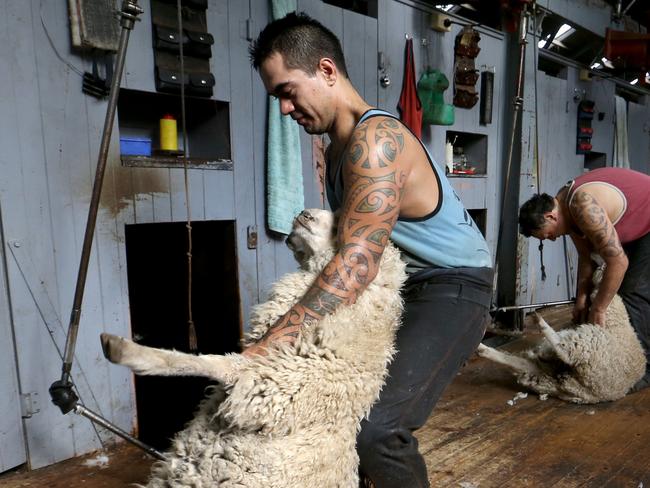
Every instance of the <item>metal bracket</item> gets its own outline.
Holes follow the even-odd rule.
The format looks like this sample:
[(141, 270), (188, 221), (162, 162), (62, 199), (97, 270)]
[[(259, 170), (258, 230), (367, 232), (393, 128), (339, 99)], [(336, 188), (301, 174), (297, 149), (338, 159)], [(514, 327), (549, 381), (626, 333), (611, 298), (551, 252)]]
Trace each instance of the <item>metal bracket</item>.
[(257, 226), (253, 225), (254, 226), (248, 226), (247, 229), (247, 245), (248, 249), (257, 249), (258, 239)]
[(36, 392), (20, 393), (21, 415), (23, 419), (27, 419), (40, 412), (40, 408), (38, 408), (39, 403), (38, 400), (38, 393)]
[(246, 33), (246, 40), (250, 42), (254, 40), (253, 35), (254, 25), (253, 20), (249, 18), (250, 19), (246, 19), (245, 23)]

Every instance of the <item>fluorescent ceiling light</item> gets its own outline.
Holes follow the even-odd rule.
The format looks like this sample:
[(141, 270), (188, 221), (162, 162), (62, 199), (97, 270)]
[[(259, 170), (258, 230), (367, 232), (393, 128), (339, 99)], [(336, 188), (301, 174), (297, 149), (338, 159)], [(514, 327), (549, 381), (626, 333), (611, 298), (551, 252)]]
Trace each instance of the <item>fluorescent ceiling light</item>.
[(452, 9), (455, 5), (453, 4), (439, 4), (435, 6), (435, 7), (446, 12), (447, 12)]
[(611, 62), (611, 61), (604, 57), (601, 60), (604, 66), (610, 69), (614, 69), (614, 65)]
[[(575, 29), (568, 24), (562, 24), (553, 37), (552, 44), (565, 48), (566, 47), (561, 41), (567, 38), (575, 32)], [(550, 34), (543, 39), (538, 42), (538, 48), (543, 48), (547, 43), (552, 36)]]
[(602, 67), (602, 64), (597, 62), (593, 64), (590, 67), (590, 69), (598, 69)]
[(561, 40), (565, 38), (570, 36), (575, 30), (568, 24), (563, 24), (558, 30), (555, 36), (556, 41), (557, 40)]

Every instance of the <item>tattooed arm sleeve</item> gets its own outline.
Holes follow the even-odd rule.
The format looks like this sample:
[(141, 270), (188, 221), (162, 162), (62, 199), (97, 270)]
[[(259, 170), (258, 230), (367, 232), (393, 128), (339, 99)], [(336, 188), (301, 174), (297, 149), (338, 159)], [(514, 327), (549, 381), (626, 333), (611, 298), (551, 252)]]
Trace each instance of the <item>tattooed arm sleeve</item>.
[(356, 129), (343, 157), (343, 173), (345, 192), (338, 228), (339, 251), (322, 272), (303, 298), (295, 305), (269, 330), (259, 343), (280, 342), (293, 342), (303, 324), (312, 323), (333, 312), (341, 303), (352, 304), (377, 274), (380, 260), (393, 227), (398, 218), (406, 172), (400, 161), (405, 142), (403, 126), (393, 119), (386, 117), (374, 117)]
[(592, 248), (603, 258), (607, 266), (595, 298), (592, 302), (591, 309), (604, 313), (612, 298), (617, 293), (628, 265), (628, 261), (621, 244), (617, 233), (604, 208), (598, 203), (594, 197), (587, 192), (578, 190), (572, 199), (569, 210), (575, 222), (591, 244)]

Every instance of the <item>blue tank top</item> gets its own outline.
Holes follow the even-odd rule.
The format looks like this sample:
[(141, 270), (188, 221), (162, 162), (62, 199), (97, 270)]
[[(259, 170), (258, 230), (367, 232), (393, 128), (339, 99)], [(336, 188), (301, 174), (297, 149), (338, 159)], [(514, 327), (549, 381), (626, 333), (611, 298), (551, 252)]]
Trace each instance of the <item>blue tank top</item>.
[[(437, 207), (429, 214), (420, 218), (408, 218), (400, 217), (394, 227), (390, 239), (401, 249), (403, 257), (407, 263), (407, 270), (412, 273), (425, 268), (434, 267), (452, 268), (463, 267), (492, 267), (491, 256), (486, 242), (475, 223), (466, 210), (445, 176), (440, 171), (425, 146), (420, 142), (426, 154), (438, 184), (439, 201)], [(335, 211), (341, 207), (343, 196), (342, 164), (339, 164), (333, 182), (329, 175), (330, 161), (327, 161), (328, 174), (326, 180), (326, 191), (331, 209)], [(377, 109), (371, 109), (362, 116), (357, 125), (374, 116), (385, 116), (396, 118), (393, 114)]]

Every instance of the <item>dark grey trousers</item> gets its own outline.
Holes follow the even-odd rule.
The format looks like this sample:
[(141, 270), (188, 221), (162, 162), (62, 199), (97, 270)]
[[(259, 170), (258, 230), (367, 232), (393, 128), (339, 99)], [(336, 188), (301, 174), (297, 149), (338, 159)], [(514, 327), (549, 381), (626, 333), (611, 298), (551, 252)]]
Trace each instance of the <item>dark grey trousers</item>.
[[(650, 364), (650, 233), (637, 240), (623, 246), (629, 261), (629, 265), (618, 293), (621, 297), (629, 314), (631, 323), (637, 334), (646, 354), (647, 364)], [(650, 367), (647, 366), (646, 375), (633, 387), (634, 391), (650, 386)]]
[(361, 473), (378, 488), (412, 488), (429, 487), (425, 462), (418, 450), (418, 442), (412, 434), (424, 424), (442, 393), (481, 341), (488, 323), (492, 289), (492, 270), (488, 268), (455, 268), (451, 269), (433, 269), (409, 282), (404, 291), (405, 309), (396, 340), (398, 353), (389, 367), (389, 376), (378, 401), (372, 408), (368, 419), (363, 421), (357, 441)]

